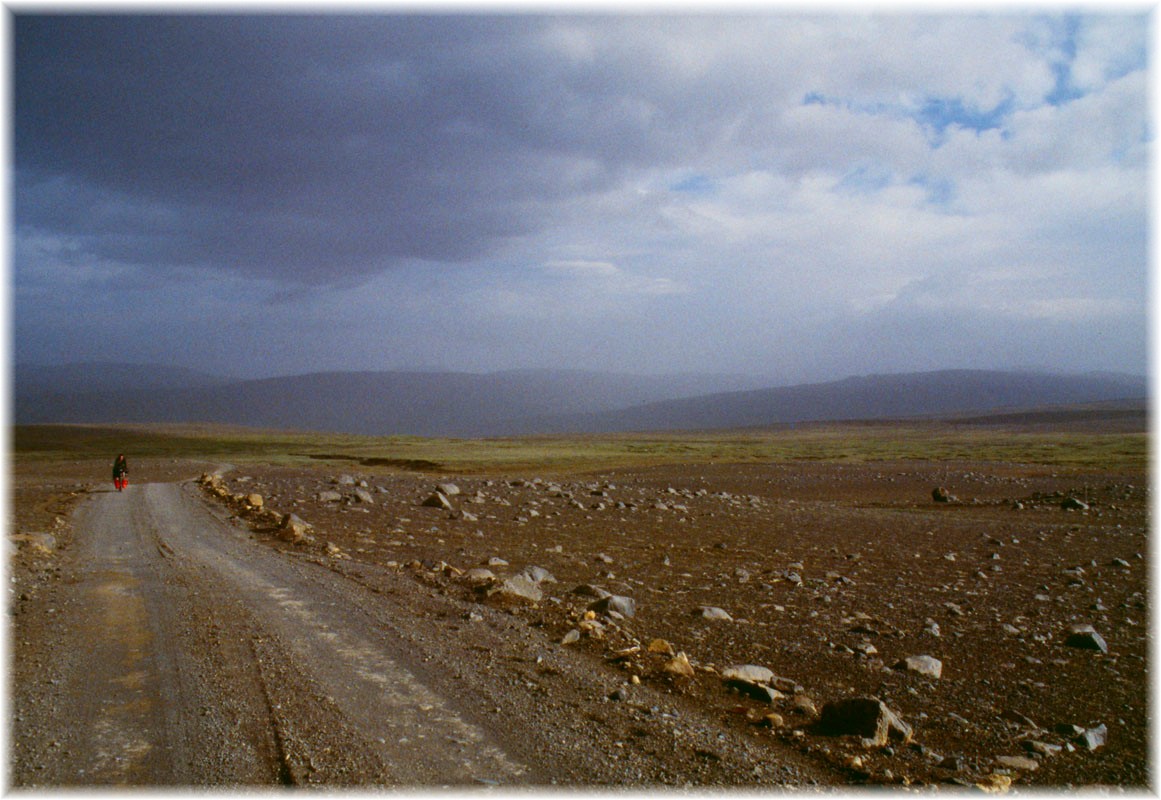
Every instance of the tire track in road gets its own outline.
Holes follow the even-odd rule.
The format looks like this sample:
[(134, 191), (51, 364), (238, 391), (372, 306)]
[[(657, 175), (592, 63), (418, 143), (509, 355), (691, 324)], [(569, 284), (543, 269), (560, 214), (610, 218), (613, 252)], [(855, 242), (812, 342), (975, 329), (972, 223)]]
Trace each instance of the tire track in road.
[(320, 567), (293, 559), (252, 541), (248, 533), (216, 519), (188, 485), (152, 484), (95, 496), (78, 512), (79, 600), (71, 606), (67, 637), (78, 646), (60, 693), (66, 716), (76, 724), (66, 752), (45, 777), (56, 783), (96, 785), (243, 783), (372, 783), (419, 786), (526, 783), (535, 779), (529, 769), (508, 756), (487, 732), (458, 712), (454, 701), (430, 690), (395, 651), (404, 646), (362, 609), (375, 598)]
[(154, 577), (140, 557), (139, 521), (135, 515), (142, 492), (137, 486), (122, 493), (100, 493), (78, 512), (80, 571), (76, 584), (77, 597), (61, 614), (62, 649), (67, 650), (65, 671), (59, 683), (56, 741), (59, 758), (49, 771), (53, 781), (65, 785), (116, 785), (185, 783), (188, 779), (171, 756), (178, 745), (168, 734), (164, 708), (166, 682), (157, 653), (165, 647), (157, 641), (147, 598), (155, 593)]

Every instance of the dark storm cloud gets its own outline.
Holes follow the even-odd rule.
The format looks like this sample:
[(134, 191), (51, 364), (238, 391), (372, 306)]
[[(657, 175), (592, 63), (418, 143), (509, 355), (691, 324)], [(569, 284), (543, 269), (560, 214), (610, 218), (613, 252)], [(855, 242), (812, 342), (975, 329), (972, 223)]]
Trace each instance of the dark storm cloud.
[[(350, 365), (443, 364), (462, 369), (573, 365), (618, 369), (780, 371), (808, 380), (925, 363), (928, 319), (963, 319), (938, 361), (1134, 369), (1141, 363), (1148, 233), (1148, 15), (1081, 15), (1071, 25), (1050, 14), (407, 14), (17, 15), (12, 17), (14, 90), (13, 259), (16, 351), (22, 359), (107, 358), (104, 330), (117, 319), (119, 357), (156, 361), (168, 347), (197, 367), (188, 343), (234, 337), (252, 372), (330, 367), (351, 342)], [(1004, 333), (985, 344), (973, 329)]]
[(404, 259), (461, 260), (484, 255), (502, 239), (535, 230), (541, 202), (602, 187), (625, 161), (640, 156), (647, 127), (608, 113), (607, 81), (592, 67), (564, 79), (551, 58), (526, 35), (547, 22), (542, 18), (383, 16), (15, 16), (15, 217), (18, 231), (65, 236), (97, 257), (133, 264), (222, 266), (260, 275), (323, 283), (380, 270)]

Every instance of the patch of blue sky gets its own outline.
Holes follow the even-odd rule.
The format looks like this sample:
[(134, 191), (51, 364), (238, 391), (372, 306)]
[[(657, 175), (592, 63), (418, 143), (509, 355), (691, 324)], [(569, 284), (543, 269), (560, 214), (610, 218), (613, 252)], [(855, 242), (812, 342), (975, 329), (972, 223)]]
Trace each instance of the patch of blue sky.
[[(901, 183), (887, 167), (872, 165), (861, 165), (844, 174), (833, 187), (834, 191), (854, 194), (871, 195)], [(955, 198), (956, 186), (952, 180), (927, 174), (917, 174), (903, 182), (907, 185), (918, 187), (924, 192), (926, 203), (933, 206), (948, 207)]]
[(835, 190), (857, 194), (873, 194), (889, 187), (893, 181), (892, 173), (884, 167), (861, 165), (845, 173), (835, 186)]
[(1006, 119), (1014, 109), (1014, 100), (1010, 94), (993, 108), (988, 109), (975, 108), (967, 105), (959, 98), (933, 97), (926, 98), (913, 115), (914, 119), (941, 139), (948, 128), (953, 126), (964, 129), (980, 132), (1002, 128)]
[(1057, 39), (1054, 43), (1056, 56), (1049, 65), (1054, 76), (1054, 87), (1045, 97), (1046, 102), (1054, 106), (1062, 105), (1083, 96), (1083, 92), (1072, 84), (1072, 71), (1077, 53), (1077, 40), (1082, 19), (1077, 15), (1065, 15), (1055, 27), (1057, 31)]
[(925, 191), (927, 202), (932, 205), (947, 207), (954, 200), (956, 188), (954, 182), (948, 179), (924, 174), (914, 175), (908, 182), (909, 185), (917, 186)]
[(1003, 132), (1004, 123), (1015, 109), (1015, 100), (1010, 94), (990, 109), (981, 109), (965, 103), (960, 97), (927, 96), (917, 104), (894, 104), (874, 103), (860, 104), (851, 100), (829, 97), (818, 92), (811, 92), (803, 97), (803, 105), (820, 105), (838, 107), (855, 113), (871, 115), (884, 115), (896, 118), (913, 120), (925, 131), (932, 146), (937, 147), (943, 143), (947, 130), (952, 127), (979, 132), (999, 129)]
[[(1044, 97), (1044, 101), (1054, 106), (1063, 105), (1082, 97), (1094, 88), (1078, 83), (1074, 71), (1086, 32), (1085, 28), (1095, 19), (1090, 15), (1074, 13), (1040, 19), (1041, 26), (1026, 33), (1020, 41), (1030, 51), (1045, 60), (1054, 77), (1053, 87)], [(1126, 34), (1119, 50), (1102, 54), (1106, 58), (1100, 78), (1106, 81), (1116, 80), (1130, 73), (1147, 68), (1149, 57), (1149, 32), (1151, 21), (1149, 13), (1128, 14), (1120, 20), (1127, 23), (1124, 27)]]
[(710, 194), (716, 189), (716, 185), (712, 179), (708, 176), (703, 174), (692, 174), (672, 184), (669, 188), (673, 191), (691, 194), (704, 195)]

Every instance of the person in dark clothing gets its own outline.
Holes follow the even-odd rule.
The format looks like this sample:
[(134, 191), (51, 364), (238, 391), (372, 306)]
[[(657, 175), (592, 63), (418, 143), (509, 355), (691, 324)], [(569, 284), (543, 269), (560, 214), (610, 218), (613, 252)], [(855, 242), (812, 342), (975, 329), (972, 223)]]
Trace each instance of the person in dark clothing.
[(122, 491), (127, 485), (127, 475), (128, 471), (126, 458), (123, 454), (119, 454), (116, 459), (113, 466), (113, 478), (115, 486), (118, 491)]

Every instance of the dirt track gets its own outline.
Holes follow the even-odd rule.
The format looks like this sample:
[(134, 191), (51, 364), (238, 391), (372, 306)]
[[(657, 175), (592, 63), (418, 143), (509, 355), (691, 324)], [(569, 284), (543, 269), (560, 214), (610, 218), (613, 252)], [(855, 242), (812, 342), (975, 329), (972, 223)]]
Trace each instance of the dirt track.
[[(122, 496), (91, 486), (74, 495), (80, 507), (50, 556), (22, 546), (16, 563), (12, 781), (15, 786), (154, 784), (803, 786), (812, 784), (1109, 785), (1148, 785), (1147, 477), (989, 464), (779, 464), (678, 467), (566, 478), (427, 476), (338, 464), (308, 469), (250, 468), (226, 476), (232, 492), (262, 494), (269, 505), (313, 523), (315, 543), (288, 545), (237, 505), (213, 502), (191, 482), (135, 486)], [(809, 707), (858, 693), (880, 697), (915, 728), (912, 743), (867, 749), (852, 737), (823, 735)], [(536, 607), (494, 608), (463, 582), (460, 572), (497, 557), (500, 576), (541, 565), (557, 578)], [(562, 645), (591, 600), (571, 593), (581, 584), (601, 585), (638, 600), (636, 617), (606, 623), (603, 634)], [(763, 664), (798, 686), (768, 703), (731, 691), (718, 676), (723, 666)], [(670, 681), (645, 645), (656, 637), (689, 654), (697, 672), (692, 680)], [(1107, 654), (1066, 646), (1068, 625), (1092, 622), (1109, 642)], [(893, 668), (900, 658), (923, 653), (943, 660), (942, 678), (923, 678)], [(437, 482), (452, 478), (462, 491), (452, 512), (420, 506)], [(1093, 749), (1081, 745), (1074, 731), (1105, 725), (1108, 741)], [(704, 604), (724, 607), (734, 621), (713, 623), (690, 615)], [(52, 501), (69, 483), (38, 489), (59, 520), (69, 515)], [(946, 485), (961, 499), (948, 505), (931, 501), (935, 485)], [(358, 501), (348, 479), (365, 482), (373, 502)], [(1061, 498), (1083, 496), (1087, 510), (1064, 510)]]
[[(433, 614), (447, 618), (449, 610), (406, 576), (372, 569), (350, 581), (322, 565), (274, 551), (212, 513), (191, 483), (132, 486), (126, 492), (98, 491), (81, 507), (75, 520), (76, 544), (52, 590), (51, 627), (21, 627), (18, 659), (12, 779), (15, 786), (127, 785), (342, 784), (413, 786), (624, 784), (644, 779), (639, 758), (616, 758), (593, 725), (575, 725), (567, 708), (544, 707), (482, 661), (514, 662), (573, 685), (572, 690), (604, 700), (600, 680), (584, 657), (553, 648), (504, 613), (484, 609), (467, 636), (452, 638), (424, 621)], [(665, 723), (675, 737), (712, 741), (719, 736), (706, 721), (671, 713)], [(818, 768), (796, 769), (794, 755), (770, 771), (784, 782), (813, 782)], [(662, 762), (676, 761), (670, 780), (698, 780), (676, 757), (650, 765), (648, 780), (663, 779)]]

